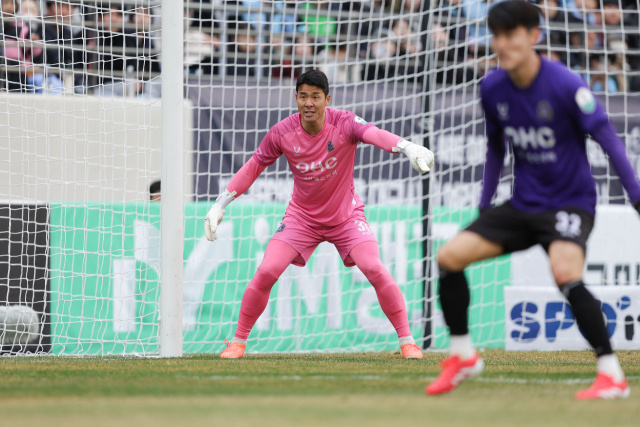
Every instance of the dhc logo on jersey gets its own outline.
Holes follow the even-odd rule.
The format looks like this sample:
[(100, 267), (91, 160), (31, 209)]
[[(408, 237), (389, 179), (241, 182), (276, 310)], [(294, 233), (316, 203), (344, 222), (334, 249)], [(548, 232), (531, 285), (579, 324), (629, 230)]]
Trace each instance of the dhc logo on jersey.
[[(533, 341), (543, 334), (547, 342), (553, 343), (563, 331), (573, 327), (577, 327), (575, 317), (569, 304), (563, 301), (550, 301), (538, 308), (538, 304), (531, 302), (521, 302), (514, 305), (510, 313), (510, 318), (516, 326), (516, 330), (512, 330), (508, 338), (518, 342), (528, 343)], [(605, 302), (598, 301), (601, 305), (605, 319), (607, 331), (610, 338), (614, 335), (618, 322), (618, 317), (622, 318), (624, 326), (624, 338), (628, 341), (632, 341), (635, 334), (635, 316), (630, 312), (631, 300), (628, 296), (622, 296), (614, 306)], [(537, 319), (542, 317), (537, 313), (544, 308), (544, 323), (542, 324)]]
[(308, 172), (312, 172), (316, 170), (323, 171), (326, 169), (329, 170), (334, 168), (337, 166), (338, 160), (336, 157), (331, 157), (324, 162), (320, 161), (316, 162), (311, 162), (311, 166), (307, 163), (303, 162), (296, 164), (296, 168), (302, 172), (303, 174)]
[(528, 128), (523, 127), (515, 128), (510, 126), (504, 127), (504, 134), (513, 145), (514, 146), (526, 150), (529, 148), (534, 149), (542, 148), (549, 149), (554, 147), (556, 143), (555, 133), (551, 128), (544, 126), (536, 129), (536, 128), (532, 126)]

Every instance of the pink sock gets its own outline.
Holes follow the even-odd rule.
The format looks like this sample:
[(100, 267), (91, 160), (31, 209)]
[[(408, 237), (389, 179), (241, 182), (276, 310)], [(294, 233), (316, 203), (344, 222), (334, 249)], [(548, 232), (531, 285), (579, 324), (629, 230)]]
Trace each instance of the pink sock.
[(266, 249), (264, 258), (247, 288), (244, 293), (241, 304), (240, 314), (235, 335), (237, 339), (247, 340), (248, 337), (254, 325), (267, 306), (270, 292), (273, 286), (281, 275), (293, 260), (299, 256), (298, 252), (291, 246), (284, 242), (277, 240), (271, 240)]
[(354, 247), (350, 253), (351, 257), (375, 289), (380, 306), (396, 330), (399, 338), (405, 337), (410, 335), (408, 319), (403, 296), (398, 286), (390, 274), (383, 265), (380, 258), (378, 244), (375, 242), (363, 242)]

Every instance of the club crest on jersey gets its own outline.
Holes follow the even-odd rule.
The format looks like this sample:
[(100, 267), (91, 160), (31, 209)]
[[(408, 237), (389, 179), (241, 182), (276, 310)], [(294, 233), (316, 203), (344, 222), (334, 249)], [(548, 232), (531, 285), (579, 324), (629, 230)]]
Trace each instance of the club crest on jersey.
[(277, 233), (284, 231), (285, 227), (285, 223), (281, 223), (277, 229), (276, 232)]
[(536, 113), (539, 120), (546, 121), (552, 121), (554, 112), (552, 107), (550, 103), (546, 100), (542, 100), (538, 102), (536, 109)]
[(508, 120), (509, 118), (509, 107), (507, 103), (503, 103), (497, 103), (497, 108), (500, 120)]
[(367, 124), (367, 122), (365, 120), (358, 116), (357, 115), (354, 119), (355, 122), (363, 125)]
[(328, 146), (328, 152), (329, 152), (333, 151), (335, 147), (334, 146), (332, 143), (332, 141), (329, 141)]

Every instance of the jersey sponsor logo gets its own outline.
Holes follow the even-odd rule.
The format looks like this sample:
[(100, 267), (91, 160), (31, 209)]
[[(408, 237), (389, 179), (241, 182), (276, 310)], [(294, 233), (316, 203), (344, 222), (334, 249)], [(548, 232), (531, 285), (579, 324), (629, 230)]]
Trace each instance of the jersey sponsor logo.
[(580, 87), (577, 91), (575, 95), (575, 100), (581, 111), (586, 114), (591, 114), (595, 112), (596, 108), (596, 102), (594, 97), (592, 93), (588, 88), (584, 87)]
[(365, 120), (358, 116), (357, 115), (354, 119), (355, 122), (363, 125), (367, 124), (367, 122)]
[(285, 227), (286, 227), (285, 223), (281, 223), (277, 229), (276, 232), (277, 233), (284, 231)]
[(508, 103), (504, 102), (505, 103), (497, 103), (497, 108), (500, 120), (508, 120), (509, 118), (509, 107)]
[(549, 121), (553, 120), (553, 116), (554, 114), (553, 109), (550, 103), (546, 100), (542, 100), (537, 103), (536, 109), (536, 113), (538, 118), (542, 121)]
[(557, 222), (555, 227), (558, 232), (564, 237), (574, 238), (581, 235), (581, 218), (578, 214), (572, 213), (570, 214), (564, 211), (560, 211), (556, 213), (556, 218)]
[(516, 147), (526, 150), (529, 148), (534, 149), (542, 148), (547, 149), (554, 148), (556, 141), (554, 130), (546, 126), (536, 128), (532, 126), (527, 128), (523, 127), (515, 128), (510, 126), (504, 127), (504, 133), (508, 140)]
[(257, 154), (261, 155), (263, 154), (261, 149), (259, 146), (256, 151)]
[(300, 156), (300, 151), (301, 147), (299, 146), (297, 147), (293, 146), (294, 154), (294, 156)]
[(331, 157), (324, 162), (320, 161), (316, 162), (312, 162), (310, 164), (303, 162), (296, 164), (296, 168), (302, 173), (312, 172), (318, 170), (322, 172), (326, 169), (329, 170), (334, 168), (337, 166), (338, 160), (336, 157)]
[(333, 144), (332, 145), (332, 141), (329, 141), (328, 146), (328, 152), (330, 152), (334, 150), (335, 148)]

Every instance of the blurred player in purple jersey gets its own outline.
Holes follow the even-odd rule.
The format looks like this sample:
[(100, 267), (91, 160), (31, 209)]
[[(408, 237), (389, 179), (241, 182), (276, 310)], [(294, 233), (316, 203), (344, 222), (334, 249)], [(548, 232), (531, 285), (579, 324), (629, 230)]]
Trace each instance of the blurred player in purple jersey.
[[(483, 371), (483, 362), (473, 348), (468, 330), (469, 287), (463, 271), (470, 263), (525, 249), (539, 243), (547, 251), (554, 279), (571, 306), (578, 324), (597, 355), (597, 377), (592, 386), (576, 394), (576, 399), (620, 398), (629, 396), (629, 387), (609, 340), (600, 305), (586, 288), (582, 280), (587, 239), (594, 224), (596, 191), (587, 156), (586, 139), (588, 134), (598, 142), (607, 154), (634, 206), (640, 211), (640, 184), (626, 155), (624, 144), (618, 137), (603, 108), (582, 79), (558, 62), (550, 62), (532, 50), (540, 35), (538, 8), (525, 0), (507, 0), (492, 6), (488, 16), (488, 25), (493, 33), (492, 47), (498, 58), (500, 67), (486, 76), (481, 85), (481, 100), (485, 115), (488, 142), (479, 218), (438, 251), (440, 278), (439, 296), (445, 320), (450, 330), (450, 356), (443, 362), (441, 375), (425, 389), (428, 394), (439, 394), (451, 391), (464, 380)], [(491, 207), (508, 143), (513, 149), (515, 182), (512, 199), (499, 207)]]

